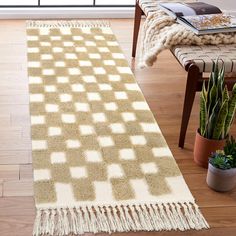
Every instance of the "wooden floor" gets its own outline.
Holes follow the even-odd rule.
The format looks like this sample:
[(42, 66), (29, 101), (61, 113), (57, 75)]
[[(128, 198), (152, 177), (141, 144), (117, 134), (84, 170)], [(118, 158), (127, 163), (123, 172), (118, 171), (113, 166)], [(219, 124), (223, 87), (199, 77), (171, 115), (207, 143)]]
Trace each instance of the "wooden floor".
[[(0, 21), (0, 142), (0, 236), (27, 236), (31, 235), (35, 212), (34, 205), (32, 183), (32, 171), (29, 110), (29, 104), (27, 75), (25, 21)], [(138, 233), (140, 236), (145, 234), (166, 236), (181, 235), (187, 236), (192, 235), (201, 236), (206, 235), (217, 236), (224, 235), (231, 236), (236, 235), (236, 190), (228, 193), (217, 193), (209, 189), (205, 182), (206, 174), (206, 170), (195, 165), (193, 161), (193, 147), (195, 132), (198, 125), (198, 95), (195, 101), (186, 140), (186, 148), (182, 150), (177, 147), (184, 92), (186, 79), (184, 71), (168, 51), (161, 54), (158, 59), (156, 65), (152, 68), (142, 70), (138, 69), (135, 62), (131, 60), (132, 25), (133, 20), (110, 20), (112, 28), (133, 70), (137, 80), (175, 157), (178, 164), (190, 189), (212, 229), (205, 231), (172, 232)], [(236, 135), (236, 125), (232, 130)], [(129, 233), (130, 236), (134, 236), (134, 233)]]

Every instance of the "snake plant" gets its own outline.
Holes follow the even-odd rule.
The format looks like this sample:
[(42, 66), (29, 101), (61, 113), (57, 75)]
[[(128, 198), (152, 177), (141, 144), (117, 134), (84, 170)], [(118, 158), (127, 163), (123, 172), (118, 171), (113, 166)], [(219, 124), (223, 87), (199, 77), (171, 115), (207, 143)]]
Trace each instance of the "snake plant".
[(202, 136), (206, 138), (211, 139), (219, 140), (224, 139), (228, 136), (230, 128), (234, 118), (236, 109), (236, 83), (233, 87), (231, 97), (229, 94), (227, 87), (224, 82), (225, 70), (223, 65), (220, 69), (219, 66), (218, 59), (212, 72), (209, 79), (207, 85), (205, 81), (204, 81), (201, 92), (200, 97), (200, 126), (199, 131)]

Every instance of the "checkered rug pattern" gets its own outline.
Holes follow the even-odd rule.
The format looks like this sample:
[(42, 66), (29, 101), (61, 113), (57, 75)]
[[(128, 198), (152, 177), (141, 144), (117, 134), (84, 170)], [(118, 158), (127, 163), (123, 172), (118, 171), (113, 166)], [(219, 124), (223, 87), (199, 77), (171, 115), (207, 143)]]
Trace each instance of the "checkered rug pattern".
[(120, 49), (115, 37), (107, 23), (70, 21), (64, 22), (44, 22), (30, 21), (27, 30), (28, 54), (28, 69), (29, 81), (32, 146), (34, 173), (34, 188), (37, 213), (35, 222), (34, 235), (66, 235), (70, 233), (78, 234), (86, 232), (118, 232), (144, 230), (199, 229), (209, 227), (201, 214), (178, 168), (172, 155), (132, 73), (124, 56)]

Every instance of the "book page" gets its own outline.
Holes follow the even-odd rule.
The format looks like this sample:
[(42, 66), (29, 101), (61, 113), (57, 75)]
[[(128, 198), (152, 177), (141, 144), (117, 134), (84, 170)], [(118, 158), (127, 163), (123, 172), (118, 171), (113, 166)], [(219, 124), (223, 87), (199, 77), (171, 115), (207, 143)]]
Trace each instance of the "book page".
[(229, 28), (236, 27), (236, 17), (232, 16), (233, 15), (221, 14), (210, 14), (212, 15), (208, 15), (190, 16), (185, 16), (181, 17), (191, 24), (192, 26), (198, 30), (217, 29)]
[(212, 5), (201, 2), (186, 3), (174, 2), (176, 3), (167, 2), (165, 3), (163, 2), (159, 4), (163, 10), (164, 10), (168, 13), (167, 11), (171, 12), (178, 17), (183, 16), (191, 16), (207, 14), (215, 14), (222, 13), (219, 8), (216, 7)]

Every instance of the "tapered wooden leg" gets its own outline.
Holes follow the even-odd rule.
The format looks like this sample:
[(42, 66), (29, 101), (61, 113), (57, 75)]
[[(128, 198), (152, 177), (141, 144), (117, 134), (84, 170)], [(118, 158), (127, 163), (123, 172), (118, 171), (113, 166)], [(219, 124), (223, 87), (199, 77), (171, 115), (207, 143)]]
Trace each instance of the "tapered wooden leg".
[(133, 38), (133, 44), (132, 53), (132, 57), (135, 57), (136, 53), (136, 49), (137, 45), (138, 37), (140, 27), (141, 17), (143, 13), (143, 12), (138, 3), (138, 1), (136, 2), (135, 11), (134, 25)]
[(186, 87), (184, 103), (182, 117), (180, 133), (179, 140), (179, 147), (183, 148), (184, 146), (185, 139), (187, 128), (189, 121), (190, 116), (194, 100), (197, 89), (197, 85), (198, 81), (201, 77), (201, 74), (199, 73), (199, 69), (196, 65), (192, 64), (189, 67), (188, 71)]

